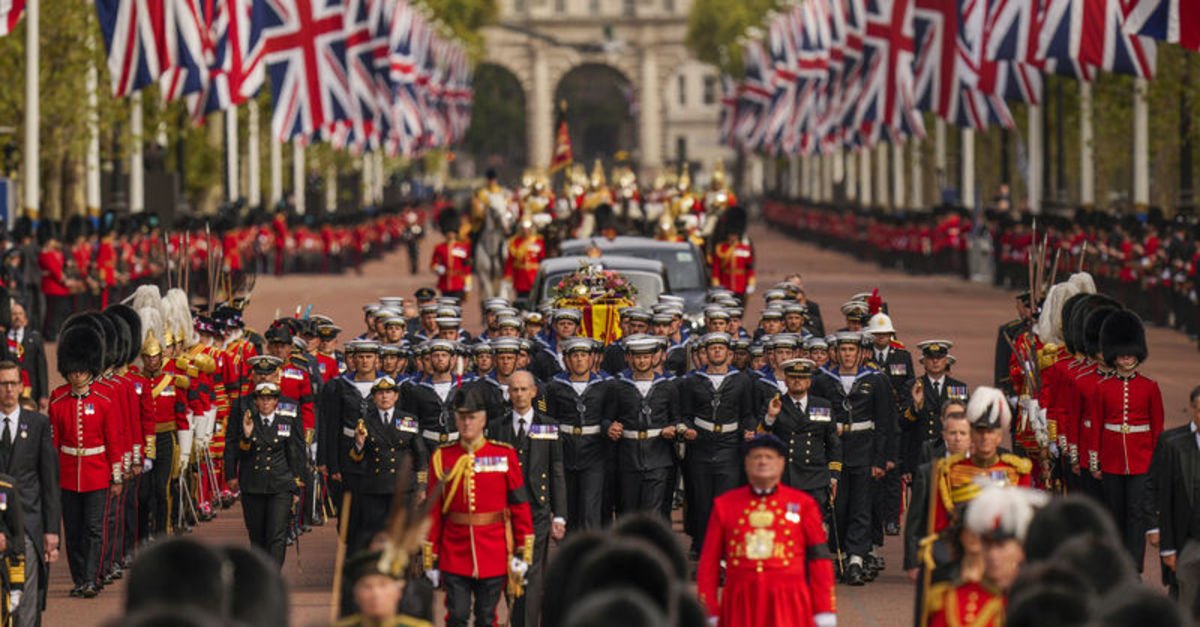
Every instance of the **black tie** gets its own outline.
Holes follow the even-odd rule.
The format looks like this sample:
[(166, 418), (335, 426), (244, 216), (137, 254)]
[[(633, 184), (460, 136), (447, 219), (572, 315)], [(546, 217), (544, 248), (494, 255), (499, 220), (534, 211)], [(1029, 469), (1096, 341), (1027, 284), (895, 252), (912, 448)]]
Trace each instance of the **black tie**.
[(936, 397), (940, 399), (941, 397), (941, 384), (940, 382), (936, 382), (934, 383), (934, 387), (935, 397)]
[(385, 426), (386, 425), (390, 423), (390, 412), (384, 412), (382, 416), (382, 422)]
[(526, 437), (526, 420), (523, 418), (519, 418), (518, 423), (518, 442), (523, 442)]
[(2, 431), (0, 431), (0, 469), (8, 470), (12, 446), (11, 439), (10, 418), (6, 416), (3, 421), (4, 423)]

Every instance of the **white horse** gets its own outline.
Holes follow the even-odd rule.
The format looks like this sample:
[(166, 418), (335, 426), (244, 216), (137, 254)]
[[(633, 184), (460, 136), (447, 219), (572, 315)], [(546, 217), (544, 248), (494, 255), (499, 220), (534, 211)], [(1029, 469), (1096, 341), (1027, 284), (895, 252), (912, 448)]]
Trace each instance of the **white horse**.
[(516, 213), (510, 198), (505, 194), (496, 193), (489, 195), (482, 227), (475, 237), (474, 260), (474, 271), (479, 280), (481, 300), (500, 295), (504, 267), (507, 256), (507, 241), (513, 230), (516, 219)]

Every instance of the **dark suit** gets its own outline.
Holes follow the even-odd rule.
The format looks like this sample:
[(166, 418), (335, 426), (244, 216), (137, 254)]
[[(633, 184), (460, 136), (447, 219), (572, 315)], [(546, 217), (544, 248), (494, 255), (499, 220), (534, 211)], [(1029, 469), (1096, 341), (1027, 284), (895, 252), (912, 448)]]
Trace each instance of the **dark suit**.
[(0, 469), (0, 473), (11, 476), (20, 493), (21, 506), (24, 516), (26, 571), (25, 600), (18, 610), (14, 625), (37, 625), (41, 604), (46, 588), (46, 572), (42, 557), (44, 553), (44, 534), (60, 534), (61, 502), (58, 453), (53, 445), (49, 420), (44, 414), (21, 410), (13, 434), (12, 448), (7, 467)]
[(50, 390), (44, 341), (40, 333), (27, 326), (24, 330), (21, 345), (21, 354), (19, 361), (22, 370), (26, 372), (30, 382), (30, 396), (36, 403), (42, 399), (48, 399)]
[(291, 512), (292, 495), (299, 496), (301, 479), (305, 471), (305, 450), (303, 428), (298, 416), (286, 416), (277, 411), (269, 427), (257, 412), (252, 412), (253, 427), (249, 438), (244, 435), (241, 417), (231, 417), (230, 433), (236, 435), (225, 449), (225, 480), (237, 479), (240, 485), (245, 523), (252, 544), (269, 553), (280, 567), (284, 563), (288, 522)]
[(1152, 466), (1153, 490), (1157, 500), (1160, 535), (1160, 553), (1173, 553), (1176, 557), (1180, 600), (1189, 608), (1200, 588), (1200, 582), (1197, 578), (1197, 564), (1200, 560), (1200, 491), (1200, 448), (1189, 424), (1181, 428), (1165, 431), (1160, 437), (1156, 451), (1157, 463)]
[(1021, 319), (1014, 319), (1000, 326), (998, 330), (995, 352), (994, 371), (994, 385), (1008, 394), (1013, 394), (1013, 388), (1009, 373), (1009, 364), (1012, 353), (1011, 342), (1015, 342), (1017, 338), (1026, 328), (1026, 322)]
[(814, 301), (808, 300), (804, 303), (807, 309), (806, 321), (806, 325), (813, 333), (819, 337), (825, 337), (824, 324), (819, 304)]
[(491, 439), (512, 445), (516, 450), (524, 475), (527, 500), (531, 507), (535, 538), (533, 561), (527, 574), (528, 582), (526, 595), (517, 599), (511, 613), (511, 623), (516, 627), (535, 626), (539, 624), (542, 594), (542, 582), (550, 538), (550, 528), (553, 516), (564, 516), (568, 507), (562, 445), (556, 424), (549, 416), (535, 410), (532, 423), (524, 438), (518, 438), (513, 424), (514, 418), (511, 412), (503, 419), (495, 421), (488, 429)]

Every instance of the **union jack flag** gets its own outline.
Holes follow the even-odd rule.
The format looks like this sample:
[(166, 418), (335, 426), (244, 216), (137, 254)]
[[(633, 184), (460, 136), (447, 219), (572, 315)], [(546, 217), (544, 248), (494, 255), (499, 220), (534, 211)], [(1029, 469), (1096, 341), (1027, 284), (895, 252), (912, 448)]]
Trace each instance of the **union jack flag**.
[(1040, 29), (1038, 57), (1058, 63), (1047, 65), (1047, 70), (1090, 79), (1090, 68), (1137, 76), (1148, 79), (1154, 76), (1156, 46), (1152, 39), (1128, 34), (1125, 30), (1126, 10), (1120, 0), (1049, 0)]
[(202, 0), (201, 9), (211, 46), (207, 80), (201, 90), (188, 98), (189, 108), (194, 118), (198, 118), (217, 110), (222, 110), (238, 105), (257, 94), (264, 80), (262, 33), (261, 25), (252, 22), (252, 0)]
[(26, 0), (10, 0), (7, 2), (0, 4), (0, 36), (8, 35), (14, 30), (22, 15), (25, 7)]
[(979, 76), (981, 63), (974, 58), (975, 52), (971, 47), (964, 29), (963, 17), (970, 18), (969, 6), (960, 5), (958, 0), (916, 0), (914, 19), (916, 36), (916, 61), (914, 65), (916, 107), (921, 110), (930, 111), (957, 126), (983, 130), (993, 122), (1010, 128), (1012, 124), (1010, 112), (1001, 98), (983, 92), (974, 85)]
[(768, 85), (770, 61), (760, 40), (750, 38), (743, 47), (744, 76), (739, 89), (739, 97), (738, 118), (735, 123), (735, 135), (738, 145), (747, 148), (753, 148), (752, 138), (755, 138), (773, 94)]
[(309, 137), (333, 124), (350, 118), (351, 100), (348, 76), (345, 63), (344, 7), (340, 0), (260, 0), (254, 4), (254, 20), (262, 25), (263, 58), (271, 83), (274, 108), (272, 119), (272, 132), (281, 142), (300, 137)]
[(738, 101), (737, 94), (737, 88), (733, 79), (730, 75), (722, 73), (721, 78), (722, 93), (719, 123), (719, 136), (721, 144), (732, 147), (734, 146), (734, 138), (733, 133), (737, 110)]
[(923, 136), (923, 124), (913, 105), (913, 63), (914, 49), (913, 0), (868, 0), (866, 4), (866, 25), (863, 48), (866, 71), (855, 120), (865, 142), (869, 146), (881, 139), (885, 130), (892, 140), (897, 141), (908, 135)]
[(206, 18), (197, 0), (166, 0), (163, 4), (166, 11), (165, 21), (166, 25), (167, 48), (172, 58), (171, 66), (165, 69), (159, 80), (162, 98), (167, 102), (203, 90), (209, 81), (209, 68), (214, 51)]
[(395, 155), (414, 156), (418, 150), (420, 141), (425, 132), (424, 127), (423, 99), (417, 90), (417, 63), (414, 47), (417, 32), (429, 28), (424, 19), (407, 1), (395, 5), (388, 20), (388, 36), (387, 65), (392, 94), (390, 110), (390, 130), (386, 145), (388, 153)]
[(167, 10), (163, 0), (96, 0), (95, 5), (107, 52), (107, 62), (110, 73), (114, 96), (120, 97), (127, 96), (155, 82), (172, 65), (172, 58), (168, 46)]
[(351, 99), (350, 145), (358, 149), (378, 146), (384, 118), (381, 114), (381, 105), (386, 103), (386, 97), (381, 98), (381, 94), (388, 91), (387, 79), (379, 70), (379, 59), (385, 55), (387, 39), (383, 30), (383, 17), (384, 3), (380, 0), (349, 0), (346, 9), (346, 61)]
[(1152, 38), (1156, 40), (1176, 43), (1191, 50), (1200, 51), (1200, 4), (1194, 0), (1133, 0), (1126, 22), (1127, 32)]

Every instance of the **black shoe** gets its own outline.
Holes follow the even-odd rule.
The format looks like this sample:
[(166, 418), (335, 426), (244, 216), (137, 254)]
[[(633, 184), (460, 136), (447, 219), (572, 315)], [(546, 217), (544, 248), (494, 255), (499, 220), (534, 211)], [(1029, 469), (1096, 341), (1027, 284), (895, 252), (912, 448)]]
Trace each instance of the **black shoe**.
[(894, 522), (890, 522), (885, 525), (885, 535), (890, 536), (898, 536), (900, 533), (900, 528), (898, 524)]
[(75, 585), (69, 592), (69, 597), (82, 597), (82, 586)]
[(81, 589), (80, 596), (87, 599), (94, 598), (99, 594), (99, 589), (93, 584), (87, 584)]
[(866, 582), (864, 576), (863, 570), (861, 565), (856, 563), (851, 565), (847, 568), (846, 575), (846, 583), (851, 586), (863, 586)]
[(881, 571), (885, 569), (886, 565), (884, 558), (873, 554), (868, 554), (865, 558), (864, 567), (869, 570)]

